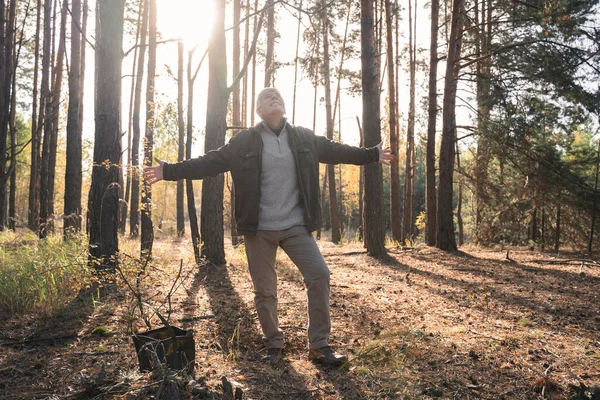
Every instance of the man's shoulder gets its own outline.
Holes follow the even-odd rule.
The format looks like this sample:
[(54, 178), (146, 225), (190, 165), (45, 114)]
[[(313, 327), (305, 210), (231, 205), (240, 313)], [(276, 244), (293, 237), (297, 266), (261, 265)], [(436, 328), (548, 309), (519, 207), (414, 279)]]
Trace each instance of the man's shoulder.
[(257, 132), (257, 127), (251, 127), (243, 130), (231, 137), (230, 142), (232, 144), (243, 143), (247, 141), (255, 135), (258, 131)]
[(314, 136), (314, 132), (310, 129), (301, 126), (297, 126), (289, 124), (289, 125), (293, 131), (299, 135), (304, 137), (307, 138), (309, 137)]

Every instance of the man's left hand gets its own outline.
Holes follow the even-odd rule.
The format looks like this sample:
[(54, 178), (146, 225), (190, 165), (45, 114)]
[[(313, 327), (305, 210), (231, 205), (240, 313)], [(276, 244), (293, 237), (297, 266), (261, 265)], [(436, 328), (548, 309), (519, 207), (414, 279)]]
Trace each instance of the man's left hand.
[(394, 156), (391, 149), (387, 148), (388, 149), (384, 149), (382, 148), (383, 144), (383, 141), (376, 146), (377, 150), (378, 148), (379, 156), (379, 163), (385, 164), (386, 165), (390, 165), (390, 163)]

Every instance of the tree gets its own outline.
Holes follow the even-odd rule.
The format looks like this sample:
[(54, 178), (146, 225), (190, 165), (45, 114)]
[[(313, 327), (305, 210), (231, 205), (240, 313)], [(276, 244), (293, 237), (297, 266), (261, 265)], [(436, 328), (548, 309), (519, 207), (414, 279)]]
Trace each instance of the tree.
[(431, 246), (435, 245), (437, 225), (436, 180), (435, 166), (437, 105), (437, 93), (438, 47), (439, 0), (431, 0), (431, 14), (430, 47), (429, 80), (428, 105), (427, 142), (426, 153), (426, 227), (425, 238), (427, 245)]
[(38, 88), (39, 66), (40, 44), (40, 33), (42, 9), (42, 0), (37, 0), (36, 15), (36, 28), (34, 50), (34, 63), (33, 67), (34, 71), (32, 100), (31, 135), (31, 158), (30, 173), (28, 219), (28, 227), (33, 231), (37, 232), (39, 228), (39, 195), (40, 173), (40, 145), (41, 141), (38, 120)]
[(450, 35), (448, 45), (448, 52), (446, 62), (446, 73), (444, 83), (443, 118), (443, 128), (440, 151), (439, 168), (438, 205), (436, 246), (443, 250), (457, 250), (453, 219), (453, 178), (455, 154), (456, 126), (456, 118), (455, 113), (457, 84), (459, 71), (459, 62), (461, 51), (461, 39), (463, 27), (464, 0), (453, 0)]
[(135, 81), (135, 88), (133, 110), (132, 133), (131, 152), (132, 156), (131, 161), (132, 178), (130, 204), (130, 236), (137, 237), (139, 233), (140, 198), (139, 193), (140, 184), (139, 175), (139, 151), (141, 131), (140, 123), (141, 97), (143, 82), (146, 47), (146, 39), (148, 27), (148, 8), (149, 10), (148, 0), (142, 0), (143, 4), (142, 25), (140, 35), (140, 44)]
[[(146, 92), (146, 118), (144, 144), (144, 166), (151, 166), (153, 162), (153, 151), (154, 145), (153, 138), (155, 126), (155, 115), (156, 111), (155, 98), (156, 60), (157, 38), (157, 19), (156, 0), (148, 0), (148, 58)], [(142, 256), (151, 256), (154, 237), (153, 227), (151, 214), (152, 208), (152, 190), (150, 185), (144, 183), (142, 194), (141, 221), (141, 252)]]
[(274, 56), (275, 34), (276, 36), (275, 27), (275, 5), (274, 0), (267, 0), (266, 4), (267, 10), (267, 45), (265, 61), (265, 72), (264, 87), (268, 87), (272, 86), (275, 67), (274, 64)]
[[(333, 138), (333, 118), (332, 114), (330, 73), (329, 56), (329, 18), (325, 10), (324, 12), (322, 27), (323, 31), (323, 79), (325, 86), (326, 123), (327, 129), (327, 136), (331, 141)], [(332, 242), (337, 245), (341, 240), (341, 236), (336, 189), (335, 178), (335, 166), (332, 164), (327, 164), (327, 175), (329, 178), (329, 200), (330, 210), (331, 232)]]
[[(180, 38), (178, 42), (178, 61), (177, 84), (177, 104), (178, 126), (178, 161), (184, 161), (185, 137), (185, 126), (183, 112), (184, 107), (183, 100), (183, 92), (184, 76), (183, 72), (184, 56), (184, 47), (183, 40)], [(185, 231), (184, 208), (184, 183), (182, 180), (177, 182), (176, 204), (177, 222), (177, 234), (179, 237), (183, 236)]]
[(81, 228), (81, 202), (82, 180), (82, 128), (79, 118), (79, 110), (82, 100), (79, 96), (81, 92), (80, 86), (81, 82), (81, 34), (79, 30), (81, 23), (81, 0), (73, 0), (71, 7), (71, 64), (69, 72), (69, 98), (67, 122), (66, 163), (64, 205), (64, 235), (68, 236), (71, 232), (79, 232)]
[(408, 123), (406, 145), (405, 183), (404, 190), (403, 226), (401, 242), (403, 242), (408, 239), (412, 240), (414, 235), (415, 209), (415, 141), (414, 137), (415, 121), (415, 96), (416, 74), (416, 2), (415, 3), (414, 20), (412, 10), (412, 0), (409, 0), (408, 4), (409, 22), (409, 62), (410, 78), (409, 101)]
[[(121, 79), (124, 5), (124, 0), (105, 0), (98, 3), (98, 18), (100, 22), (96, 29), (96, 58), (97, 62), (95, 116), (95, 143), (94, 148), (92, 178), (89, 195), (88, 214), (90, 230), (90, 254), (93, 260), (98, 260), (100, 266), (112, 267), (116, 265), (115, 253), (118, 245), (117, 226), (113, 223), (115, 215), (103, 209), (103, 199), (106, 193), (111, 193), (108, 188), (118, 182), (119, 168), (118, 162), (121, 156), (120, 127)], [(115, 213), (119, 209), (112, 207)]]
[[(375, 49), (373, 4), (371, 0), (361, 0), (361, 50), (363, 118), (364, 145), (368, 147), (376, 145), (381, 142), (380, 129), (380, 108), (378, 82), (375, 66)], [(379, 256), (386, 253), (385, 244), (385, 230), (383, 210), (383, 191), (382, 172), (380, 164), (375, 163), (364, 166), (364, 180), (365, 184), (364, 195), (364, 233), (365, 243), (369, 256)]]
[[(247, 58), (237, 77), (233, 81), (231, 86), (227, 86), (227, 75), (226, 44), (224, 23), (225, 11), (225, 0), (215, 0), (215, 21), (210, 34), (208, 51), (209, 73), (208, 98), (212, 100), (208, 102), (206, 123), (205, 152), (216, 149), (224, 144), (227, 126), (226, 119), (229, 96), (245, 72), (250, 58)], [(223, 221), (223, 194), (224, 184), (223, 175), (215, 177), (208, 177), (204, 179), (202, 187), (201, 227), (201, 236), (203, 244), (202, 253), (212, 264), (221, 265), (225, 263)], [(259, 30), (262, 23), (262, 15), (257, 27), (249, 56), (254, 53)]]
[[(239, 73), (240, 69), (240, 24), (241, 0), (234, 0), (234, 4), (233, 23), (234, 27), (233, 34), (233, 56), (232, 79), (235, 79)], [(242, 125), (241, 118), (240, 89), (239, 85), (233, 89), (232, 100), (232, 126), (233, 124), (232, 136), (236, 135), (239, 131), (239, 127)], [(234, 217), (235, 211), (235, 187), (232, 181), (230, 193), (230, 232), (232, 243), (232, 245), (237, 246), (242, 242), (242, 238), (237, 231), (236, 221)]]
[(399, 170), (399, 159), (397, 156), (399, 148), (399, 142), (397, 124), (398, 124), (396, 110), (397, 110), (396, 97), (395, 76), (393, 42), (392, 7), (390, 0), (385, 0), (386, 26), (386, 44), (387, 58), (388, 80), (388, 99), (390, 145), (395, 156), (391, 162), (390, 171), (391, 175), (390, 180), (391, 224), (392, 238), (396, 241), (401, 241), (402, 237), (401, 229), (402, 217), (400, 204), (401, 200)]

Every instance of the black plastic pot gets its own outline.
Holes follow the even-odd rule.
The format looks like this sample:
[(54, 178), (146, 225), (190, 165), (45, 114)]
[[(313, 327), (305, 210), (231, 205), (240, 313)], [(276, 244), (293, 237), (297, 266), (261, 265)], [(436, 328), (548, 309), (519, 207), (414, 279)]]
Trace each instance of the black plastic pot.
[[(168, 326), (153, 330), (132, 335), (141, 371), (152, 371), (154, 366), (154, 358), (151, 353), (156, 352), (158, 360), (162, 363), (166, 363), (168, 367), (174, 370), (180, 370), (187, 369), (188, 373), (192, 373), (195, 365), (195, 344), (192, 330), (185, 330), (172, 326)], [(175, 338), (175, 345), (173, 345), (173, 338)]]

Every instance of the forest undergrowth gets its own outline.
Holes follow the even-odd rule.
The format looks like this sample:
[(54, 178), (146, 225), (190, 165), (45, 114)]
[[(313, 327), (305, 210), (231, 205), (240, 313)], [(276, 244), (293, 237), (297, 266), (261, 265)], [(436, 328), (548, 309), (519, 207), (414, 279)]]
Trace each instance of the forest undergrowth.
[[(600, 398), (600, 264), (576, 253), (545, 253), (517, 248), (492, 250), (468, 245), (455, 254), (420, 245), (408, 250), (389, 246), (387, 258), (371, 259), (359, 243), (349, 242), (337, 247), (325, 238), (318, 242), (331, 271), (332, 346), (349, 356), (349, 362), (340, 368), (317, 367), (306, 359), (306, 295), (300, 274), (282, 251), (278, 255), (280, 323), (286, 334), (286, 353), (282, 361), (272, 366), (261, 359), (265, 353), (254, 308), (252, 288), (243, 249), (227, 247), (228, 265), (195, 267), (188, 239), (159, 238), (155, 243), (153, 260), (145, 264), (132, 255), (139, 253), (137, 241), (122, 239), (121, 273), (98, 277), (85, 271), (85, 243), (69, 244), (56, 237), (43, 245), (25, 234), (2, 238), (0, 277), (3, 290), (9, 290), (8, 277), (20, 277), (21, 287), (43, 287), (63, 278), (64, 285), (43, 303), (32, 300), (18, 308), (0, 294), (3, 324), (0, 328), (0, 399), (131, 399), (166, 398), (227, 398), (223, 385), (241, 389), (244, 399), (596, 399)], [(176, 373), (162, 374), (140, 373), (130, 333), (162, 326), (151, 310), (139, 306), (139, 299), (151, 305), (174, 326), (195, 331), (196, 368), (192, 374)]]

